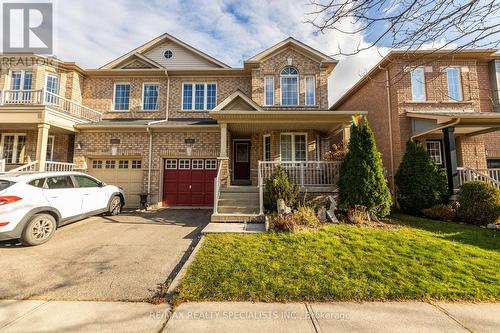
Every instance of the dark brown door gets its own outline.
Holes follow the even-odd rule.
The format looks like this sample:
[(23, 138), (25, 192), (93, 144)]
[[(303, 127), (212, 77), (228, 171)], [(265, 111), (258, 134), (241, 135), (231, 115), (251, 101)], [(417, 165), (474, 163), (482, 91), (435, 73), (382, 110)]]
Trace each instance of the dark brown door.
[(234, 141), (233, 146), (233, 152), (234, 174), (234, 180), (250, 180), (250, 145), (249, 141)]

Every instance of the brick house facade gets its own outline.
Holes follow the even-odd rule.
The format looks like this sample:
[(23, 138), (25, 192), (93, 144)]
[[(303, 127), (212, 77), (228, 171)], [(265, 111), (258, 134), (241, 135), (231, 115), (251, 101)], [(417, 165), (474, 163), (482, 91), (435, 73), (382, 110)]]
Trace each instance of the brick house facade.
[[(332, 106), (331, 110), (368, 110), (368, 119), (374, 131), (379, 149), (393, 190), (393, 178), (404, 154), (406, 142), (410, 139), (420, 142), (428, 149), (438, 148), (439, 152), (434, 152), (434, 158), (445, 166), (445, 148), (442, 130), (447, 126), (454, 129), (454, 142), (458, 167), (468, 167), (488, 174), (488, 159), (494, 160), (500, 157), (500, 143), (498, 135), (498, 120), (494, 111), (498, 111), (498, 105), (494, 105), (494, 96), (499, 91), (492, 88), (491, 83), (500, 74), (492, 72), (491, 68), (500, 57), (496, 54), (496, 50), (464, 50), (451, 54), (447, 51), (438, 52), (418, 51), (409, 55), (402, 52), (391, 52), (349, 91)], [(449, 96), (448, 68), (456, 68), (459, 74), (458, 83), (461, 98), (452, 100)], [(423, 82), (412, 80), (412, 72), (417, 68), (422, 68)], [(414, 88), (421, 85), (423, 91), (418, 101)], [(437, 142), (430, 145), (426, 142)]]

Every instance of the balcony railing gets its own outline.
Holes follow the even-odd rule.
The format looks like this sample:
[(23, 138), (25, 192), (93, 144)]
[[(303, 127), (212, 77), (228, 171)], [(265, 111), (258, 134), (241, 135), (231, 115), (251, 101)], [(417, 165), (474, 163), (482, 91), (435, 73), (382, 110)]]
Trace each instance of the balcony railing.
[(65, 98), (61, 96), (47, 91), (43, 89), (37, 90), (0, 90), (0, 105), (46, 105), (63, 112), (79, 118), (87, 120), (91, 122), (101, 121), (102, 113), (82, 105), (74, 101)]

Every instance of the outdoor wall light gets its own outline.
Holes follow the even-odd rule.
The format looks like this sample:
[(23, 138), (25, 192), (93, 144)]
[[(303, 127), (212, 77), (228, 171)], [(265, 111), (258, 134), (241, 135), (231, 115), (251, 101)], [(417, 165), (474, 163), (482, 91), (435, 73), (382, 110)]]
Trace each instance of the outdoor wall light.
[(84, 146), (82, 142), (80, 140), (77, 144), (77, 149), (79, 150), (83, 149), (83, 145)]

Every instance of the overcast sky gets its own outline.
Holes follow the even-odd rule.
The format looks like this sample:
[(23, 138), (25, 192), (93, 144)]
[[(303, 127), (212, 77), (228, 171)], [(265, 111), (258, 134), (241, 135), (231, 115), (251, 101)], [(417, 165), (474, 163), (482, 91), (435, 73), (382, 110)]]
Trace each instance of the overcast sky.
[[(234, 67), (240, 67), (245, 59), (286, 38), (292, 36), (313, 47), (329, 55), (336, 55), (339, 45), (345, 50), (363, 42), (363, 36), (340, 36), (332, 33), (319, 35), (312, 26), (304, 22), (312, 8), (306, 4), (308, 0), (255, 0), (249, 1), (227, 0), (208, 0), (204, 1), (178, 0), (123, 1), (119, 0), (55, 0), (55, 55), (63, 60), (76, 62), (85, 67), (96, 68), (165, 32), (173, 35), (187, 43)], [(384, 53), (386, 49), (372, 50), (348, 58), (336, 57), (340, 62), (332, 74), (329, 83), (331, 103), (351, 86), (370, 68), (381, 59), (380, 52)]]

